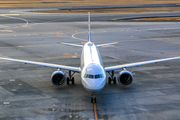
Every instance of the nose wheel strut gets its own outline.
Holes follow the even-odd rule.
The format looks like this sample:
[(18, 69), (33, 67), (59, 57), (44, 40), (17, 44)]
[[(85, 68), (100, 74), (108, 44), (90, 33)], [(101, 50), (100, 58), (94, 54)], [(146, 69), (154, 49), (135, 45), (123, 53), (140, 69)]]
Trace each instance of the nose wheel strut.
[(75, 73), (74, 71), (72, 74), (70, 70), (69, 73), (69, 77), (67, 77), (67, 84), (69, 84), (70, 80), (73, 85), (74, 83), (74, 77), (72, 77)]

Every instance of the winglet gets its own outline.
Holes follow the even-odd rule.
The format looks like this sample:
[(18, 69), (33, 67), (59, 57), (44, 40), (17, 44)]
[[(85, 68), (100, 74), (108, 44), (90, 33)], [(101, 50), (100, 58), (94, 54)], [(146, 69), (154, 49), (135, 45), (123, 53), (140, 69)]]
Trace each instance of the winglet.
[(90, 12), (88, 12), (88, 19), (89, 31), (89, 39), (88, 37), (90, 43), (91, 41), (91, 31), (90, 18)]

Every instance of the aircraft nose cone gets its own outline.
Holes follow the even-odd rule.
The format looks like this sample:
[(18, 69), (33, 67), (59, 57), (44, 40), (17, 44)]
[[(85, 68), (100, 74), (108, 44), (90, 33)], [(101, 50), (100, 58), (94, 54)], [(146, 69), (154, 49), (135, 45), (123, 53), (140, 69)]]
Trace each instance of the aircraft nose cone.
[(104, 79), (85, 79), (83, 83), (83, 86), (89, 90), (95, 91), (99, 91), (105, 86), (106, 80)]
[(88, 81), (89, 87), (94, 88), (98, 88), (103, 86), (102, 83), (103, 80), (91, 80), (93, 81)]

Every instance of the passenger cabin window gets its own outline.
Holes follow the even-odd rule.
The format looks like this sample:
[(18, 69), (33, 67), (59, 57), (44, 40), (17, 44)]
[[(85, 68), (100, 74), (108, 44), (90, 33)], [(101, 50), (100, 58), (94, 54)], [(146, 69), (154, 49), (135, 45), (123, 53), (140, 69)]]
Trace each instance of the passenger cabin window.
[(97, 79), (100, 78), (104, 78), (104, 75), (102, 74), (93, 75), (89, 74), (85, 74), (84, 77), (85, 78), (95, 79), (93, 78)]

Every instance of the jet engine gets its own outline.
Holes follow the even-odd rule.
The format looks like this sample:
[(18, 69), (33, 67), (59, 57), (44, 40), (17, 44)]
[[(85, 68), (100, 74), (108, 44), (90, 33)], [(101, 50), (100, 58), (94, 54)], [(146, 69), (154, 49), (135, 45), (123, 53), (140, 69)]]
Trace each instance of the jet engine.
[(123, 86), (126, 87), (128, 87), (130, 84), (131, 86), (131, 84), (133, 81), (133, 76), (131, 72), (126, 70), (122, 70), (124, 71), (119, 72), (118, 77), (118, 83)]
[(53, 85), (57, 87), (59, 87), (63, 86), (66, 82), (66, 76), (64, 72), (58, 70), (58, 71), (53, 72), (53, 74), (51, 76), (51, 80)]

